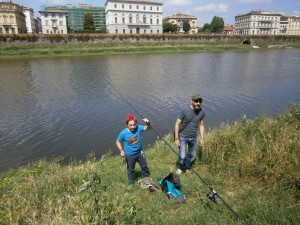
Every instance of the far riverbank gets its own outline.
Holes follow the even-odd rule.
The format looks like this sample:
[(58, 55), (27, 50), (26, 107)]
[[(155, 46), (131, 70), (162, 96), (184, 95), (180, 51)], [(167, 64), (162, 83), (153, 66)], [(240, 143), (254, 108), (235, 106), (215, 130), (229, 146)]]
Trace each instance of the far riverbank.
[(228, 50), (239, 51), (258, 50), (255, 46), (259, 47), (259, 49), (300, 48), (300, 36), (257, 36), (235, 35), (154, 35), (91, 35), (84, 34), (80, 35), (0, 35), (0, 59), (11, 58), (46, 57), (69, 56), (82, 56), (124, 54), (157, 53), (191, 52), (212, 51), (223, 51)]

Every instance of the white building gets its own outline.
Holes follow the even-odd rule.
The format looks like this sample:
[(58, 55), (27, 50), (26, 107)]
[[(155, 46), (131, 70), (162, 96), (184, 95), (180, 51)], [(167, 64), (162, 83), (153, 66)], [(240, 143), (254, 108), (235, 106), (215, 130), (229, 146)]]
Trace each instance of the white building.
[(42, 32), (44, 34), (67, 34), (67, 22), (66, 17), (67, 13), (59, 10), (43, 10), (38, 12), (41, 14)]
[(275, 35), (279, 34), (280, 26), (280, 19), (282, 15), (278, 13), (269, 12), (257, 11), (252, 11), (246, 14), (242, 14), (235, 17), (235, 34), (261, 35)]
[(23, 8), (23, 12), (25, 15), (25, 20), (27, 29), (27, 33), (29, 34), (36, 33), (35, 24), (34, 16), (34, 12), (32, 8), (24, 7)]
[(300, 16), (292, 16), (288, 17), (288, 19), (287, 32), (285, 32), (289, 35), (300, 35)]
[(106, 26), (108, 34), (163, 34), (162, 19), (163, 10), (162, 5), (164, 4), (155, 1), (149, 0), (107, 0), (105, 4), (106, 20)]

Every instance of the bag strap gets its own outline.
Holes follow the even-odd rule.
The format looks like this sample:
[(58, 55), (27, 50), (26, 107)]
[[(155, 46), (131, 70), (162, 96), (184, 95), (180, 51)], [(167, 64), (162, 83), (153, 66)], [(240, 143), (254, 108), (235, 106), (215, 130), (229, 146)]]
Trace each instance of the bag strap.
[(195, 113), (190, 120), (179, 130), (178, 134), (184, 130), (187, 126), (194, 118), (196, 115)]

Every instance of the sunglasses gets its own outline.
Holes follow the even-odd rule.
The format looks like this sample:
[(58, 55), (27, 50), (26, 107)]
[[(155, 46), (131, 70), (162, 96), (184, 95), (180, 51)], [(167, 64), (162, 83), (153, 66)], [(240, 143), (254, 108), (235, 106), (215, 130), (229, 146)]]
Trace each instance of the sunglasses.
[(202, 103), (202, 99), (197, 99), (192, 101), (196, 102), (194, 103)]

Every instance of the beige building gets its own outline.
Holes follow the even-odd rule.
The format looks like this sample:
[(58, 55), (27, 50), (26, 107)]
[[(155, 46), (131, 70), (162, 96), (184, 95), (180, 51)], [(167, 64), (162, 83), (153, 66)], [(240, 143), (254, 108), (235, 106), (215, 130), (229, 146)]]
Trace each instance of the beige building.
[(197, 17), (185, 14), (183, 14), (177, 13), (177, 14), (169, 16), (163, 19), (163, 22), (167, 22), (178, 25), (179, 27), (179, 33), (184, 33), (183, 27), (183, 23), (186, 21), (188, 21), (190, 25), (189, 35), (190, 34), (197, 34), (198, 32), (197, 21)]
[(235, 17), (235, 24), (234, 33), (237, 34), (260, 35), (276, 35), (280, 33), (280, 20), (282, 16), (281, 14), (272, 12), (254, 11), (252, 11), (246, 14), (241, 14)]
[(25, 15), (23, 12), (23, 7), (10, 1), (3, 1), (1, 2), (0, 3), (0, 34), (23, 34), (27, 32), (26, 24), (25, 19)]
[(288, 21), (286, 33), (288, 35), (300, 35), (300, 16), (290, 16), (292, 17), (288, 17)]
[(41, 16), (42, 33), (45, 34), (67, 34), (67, 22), (66, 17), (67, 13), (63, 11), (57, 10), (43, 10), (39, 12)]

